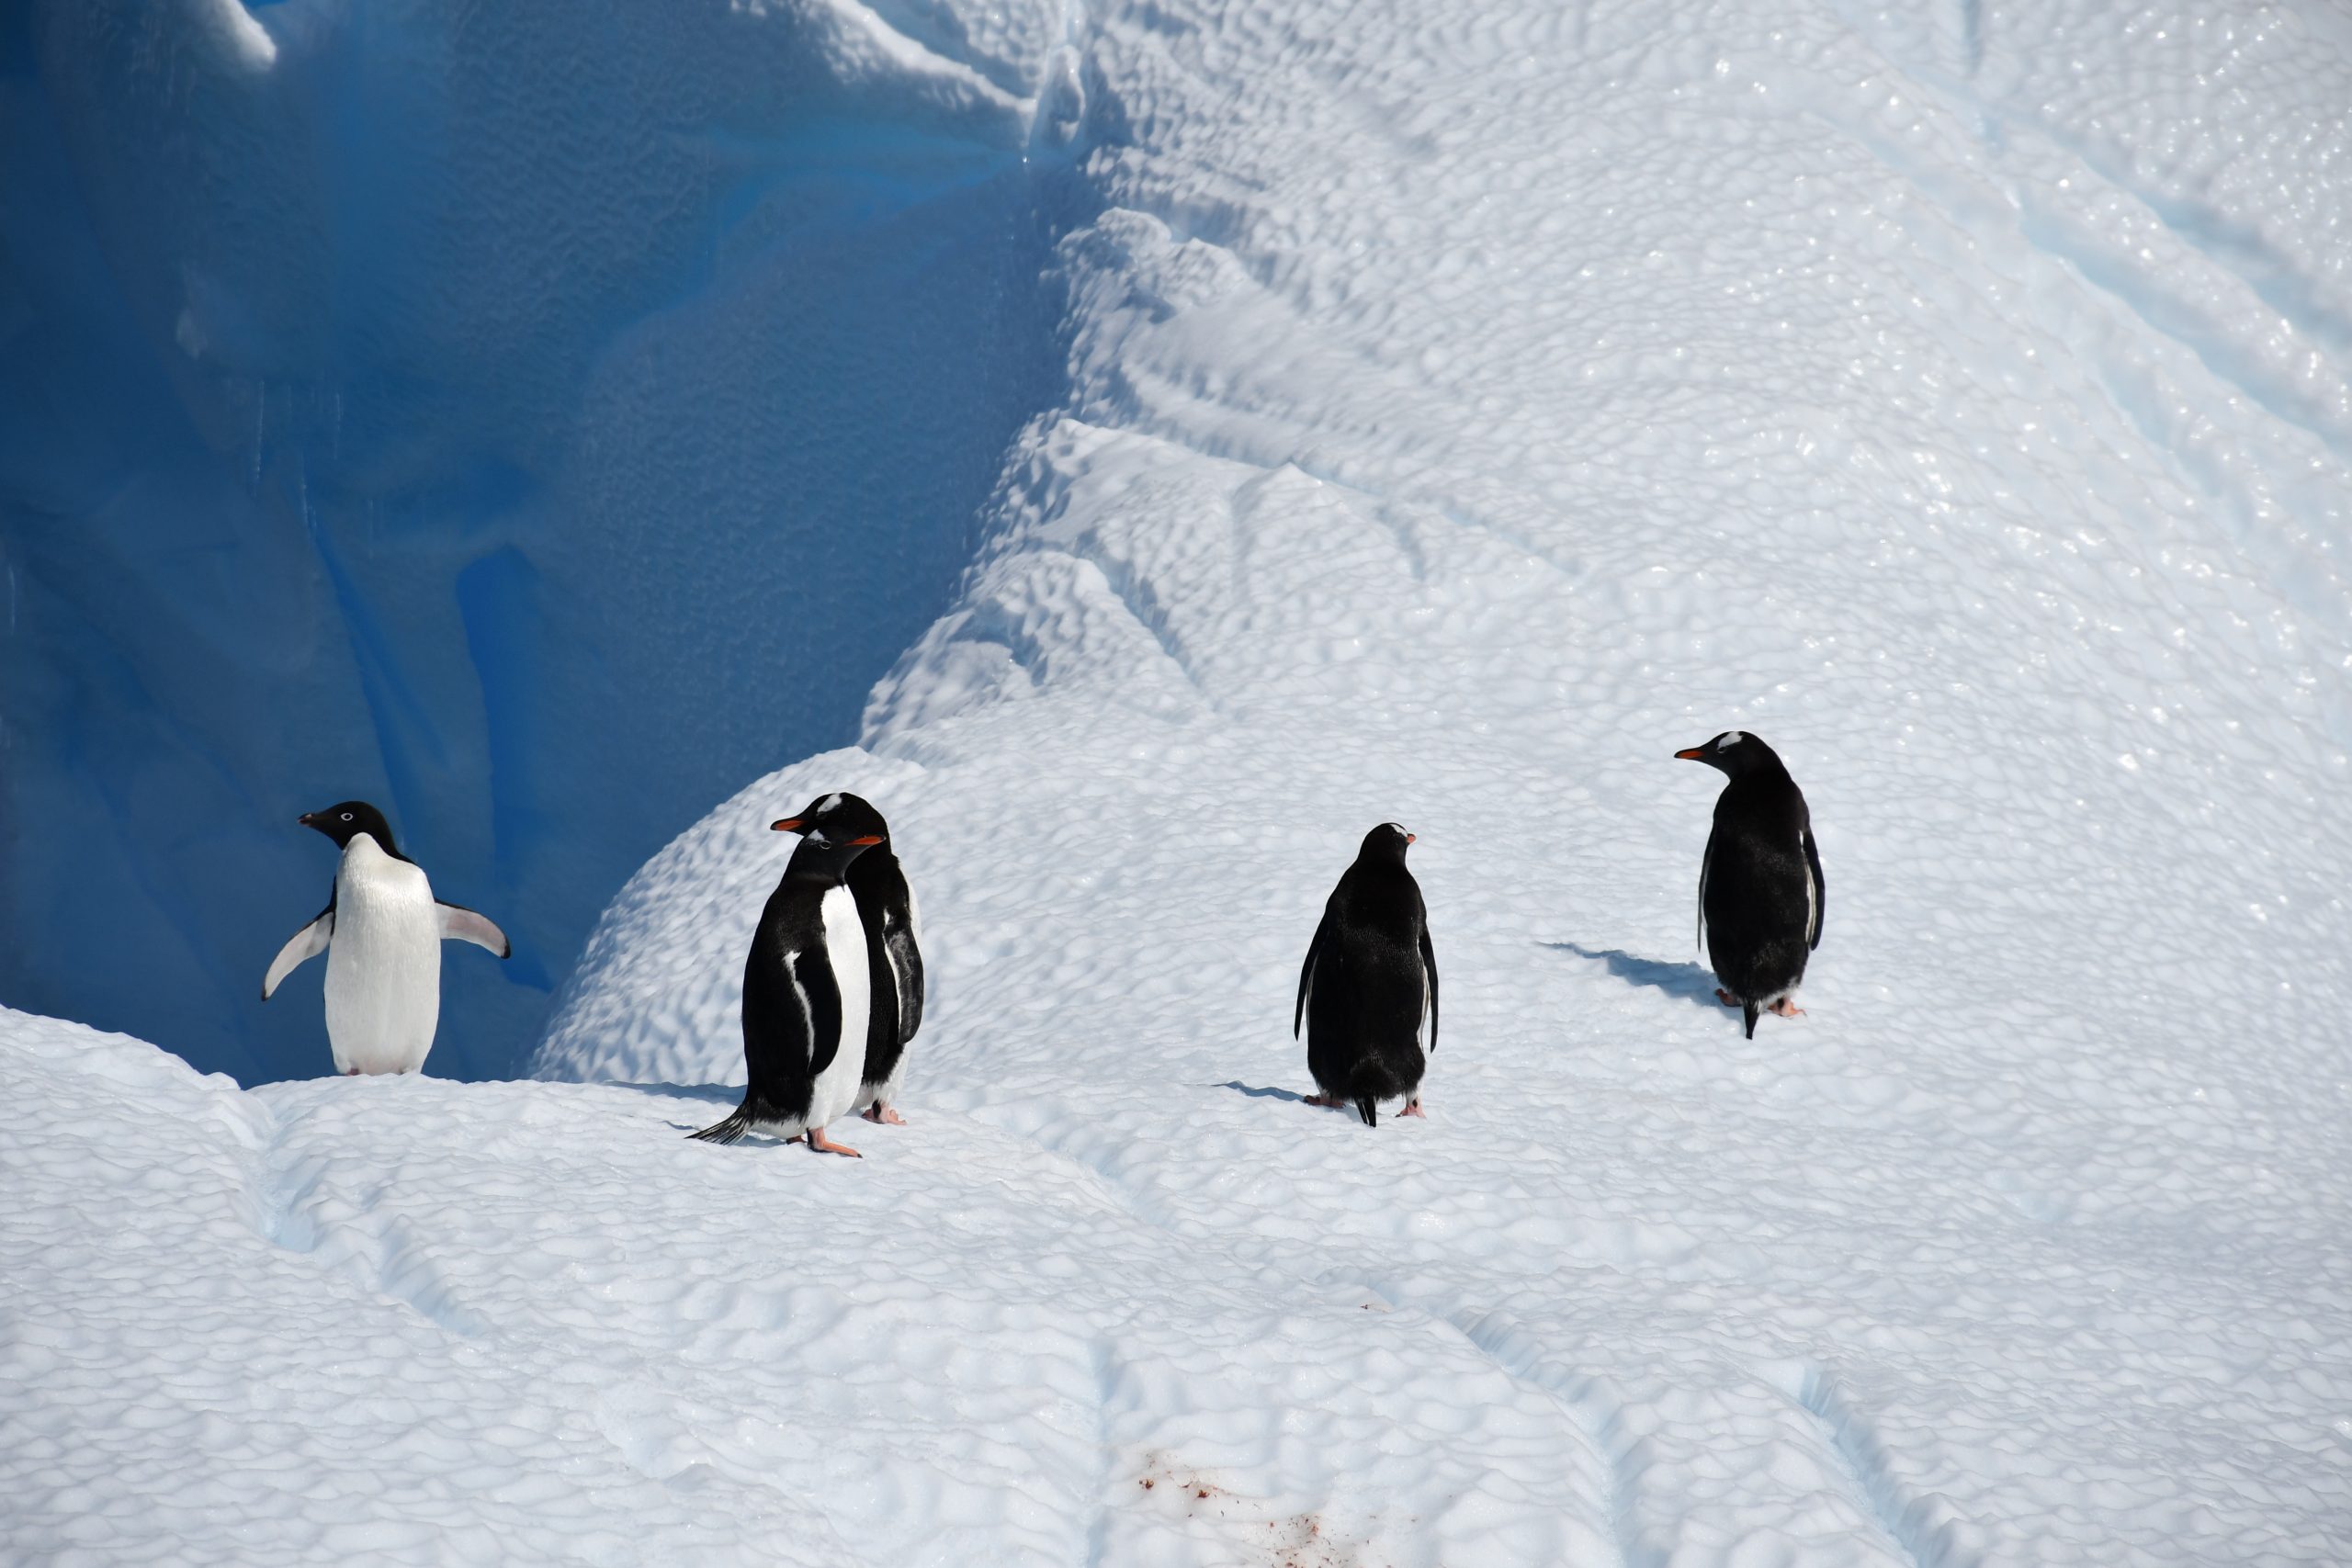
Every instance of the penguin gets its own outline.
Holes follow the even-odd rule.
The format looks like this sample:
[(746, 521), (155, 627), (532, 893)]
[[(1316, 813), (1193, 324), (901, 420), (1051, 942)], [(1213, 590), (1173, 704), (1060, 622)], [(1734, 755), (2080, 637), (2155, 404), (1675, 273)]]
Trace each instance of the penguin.
[(841, 796), (829, 796), (803, 816), (776, 821), (772, 829), (799, 832), (801, 839), (759, 920), (744, 971), (741, 1008), (747, 1088), (740, 1108), (719, 1122), (690, 1134), (693, 1138), (731, 1145), (752, 1130), (808, 1145), (812, 1151), (860, 1157), (858, 1150), (828, 1140), (823, 1128), (858, 1104), (870, 1010), (868, 942), (845, 876), (857, 858), (883, 840)]
[(846, 878), (865, 938), (871, 1004), (863, 1057), (863, 1074), (854, 1102), (866, 1121), (902, 1126), (905, 1121), (894, 1105), (905, 1065), (905, 1049), (922, 1025), (924, 1000), (924, 970), (919, 944), (919, 918), (912, 894), (892, 846), (886, 819), (870, 803), (853, 794), (838, 793), (818, 798), (798, 817), (773, 824), (776, 829), (794, 830), (804, 821), (825, 816), (853, 836), (872, 835), (879, 840), (851, 863)]
[(1330, 1108), (1353, 1103), (1366, 1125), (1376, 1126), (1379, 1100), (1405, 1096), (1404, 1116), (1423, 1116), (1419, 1089), (1426, 1067), (1421, 1038), (1425, 1021), (1429, 1054), (1437, 1049), (1439, 979), (1422, 896), (1404, 860), (1416, 837), (1393, 821), (1374, 828), (1363, 838), (1358, 856), (1331, 893), (1303, 964), (1294, 1017), (1294, 1039), (1306, 1023), (1310, 1071), (1321, 1091), (1306, 1103)]
[(1766, 1010), (1783, 1017), (1804, 1016), (1792, 999), (1821, 934), (1826, 891), (1805, 799), (1776, 753), (1758, 738), (1735, 729), (1674, 756), (1705, 763), (1724, 773), (1729, 780), (1718, 797), (1700, 877), (1698, 938), (1705, 945), (1719, 983), (1717, 997), (1726, 1006), (1743, 1009), (1747, 1037), (1752, 1039), (1758, 1015)]
[(284, 944), (266, 971), (261, 995), (266, 1003), (290, 972), (322, 951), (328, 953), (324, 989), (325, 1020), (334, 1064), (338, 1074), (404, 1074), (421, 1069), (435, 1036), (440, 998), (440, 943), (447, 939), (468, 941), (506, 959), (512, 945), (497, 925), (472, 908), (435, 899), (425, 872), (398, 849), (386, 818), (368, 802), (353, 800), (296, 818), (334, 840), (342, 852), (327, 907)]

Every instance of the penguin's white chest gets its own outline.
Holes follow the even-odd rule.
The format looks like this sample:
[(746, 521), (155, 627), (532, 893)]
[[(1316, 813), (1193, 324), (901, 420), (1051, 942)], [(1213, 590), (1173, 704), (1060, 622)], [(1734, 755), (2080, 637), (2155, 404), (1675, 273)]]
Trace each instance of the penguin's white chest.
[(427, 878), (420, 867), (384, 853), (368, 834), (352, 839), (338, 870), (334, 919), (324, 982), (325, 1019), (335, 1067), (338, 1073), (406, 1073), (421, 1067), (435, 1036), (439, 999), (440, 931), (437, 910)]
[(871, 1001), (865, 936), (852, 893), (845, 886), (828, 888), (820, 906), (828, 958), (841, 998), (842, 1035), (832, 1061), (817, 1075), (812, 1087), (809, 1125), (820, 1129), (850, 1111), (855, 1103), (863, 1071)]

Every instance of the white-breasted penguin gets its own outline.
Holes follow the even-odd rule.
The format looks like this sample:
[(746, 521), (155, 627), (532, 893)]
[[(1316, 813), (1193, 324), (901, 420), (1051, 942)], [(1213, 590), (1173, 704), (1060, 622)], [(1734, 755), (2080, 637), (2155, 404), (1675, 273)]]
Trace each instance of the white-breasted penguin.
[(754, 1130), (795, 1142), (804, 1137), (812, 1150), (857, 1157), (858, 1150), (828, 1140), (824, 1128), (857, 1105), (869, 1021), (870, 987), (866, 936), (845, 877), (855, 859), (881, 841), (881, 835), (862, 830), (833, 796), (835, 807), (774, 824), (802, 837), (763, 911), (746, 963), (741, 1008), (748, 1088), (736, 1111), (691, 1137), (730, 1145)]
[(1679, 759), (1702, 761), (1724, 773), (1728, 781), (1717, 798), (1699, 884), (1699, 931), (1719, 982), (1718, 999), (1743, 1010), (1747, 1036), (1752, 1038), (1759, 1012), (1802, 1017), (1792, 999), (1821, 934), (1826, 891), (1805, 799), (1776, 753), (1755, 735), (1735, 730), (1674, 754)]
[(820, 797), (798, 816), (771, 825), (777, 830), (797, 830), (805, 822), (823, 816), (850, 836), (871, 835), (880, 840), (851, 863), (846, 877), (866, 940), (870, 1004), (861, 1080), (855, 1102), (865, 1119), (880, 1123), (905, 1124), (895, 1104), (906, 1061), (906, 1048), (922, 1024), (924, 1004), (924, 970), (920, 950), (918, 909), (880, 811), (856, 795), (837, 793)]
[(435, 1036), (440, 998), (440, 943), (450, 939), (470, 942), (505, 959), (512, 946), (496, 924), (471, 908), (435, 899), (425, 873), (397, 848), (388, 822), (374, 806), (354, 799), (297, 819), (334, 840), (342, 852), (327, 908), (287, 942), (268, 967), (261, 992), (266, 1002), (291, 971), (322, 951), (328, 953), (324, 989), (325, 1022), (334, 1067), (345, 1075), (408, 1073), (421, 1068)]
[(1376, 1125), (1379, 1100), (1404, 1096), (1406, 1116), (1421, 1116), (1419, 1088), (1426, 1066), (1420, 1034), (1426, 1021), (1429, 1054), (1437, 1048), (1439, 981), (1422, 896), (1404, 860), (1416, 837), (1396, 823), (1385, 823), (1368, 832), (1354, 861), (1330, 896), (1303, 964), (1294, 1021), (1294, 1037), (1306, 1023), (1310, 1071), (1321, 1091), (1306, 1102), (1325, 1106), (1355, 1105), (1367, 1125)]

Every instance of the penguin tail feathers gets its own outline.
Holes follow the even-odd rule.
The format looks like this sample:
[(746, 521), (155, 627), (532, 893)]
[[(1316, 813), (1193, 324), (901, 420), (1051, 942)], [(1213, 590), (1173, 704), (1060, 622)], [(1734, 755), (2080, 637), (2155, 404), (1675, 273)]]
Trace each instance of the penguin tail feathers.
[(741, 1139), (753, 1126), (749, 1099), (728, 1117), (717, 1123), (689, 1134), (692, 1139), (727, 1145), (732, 1145)]
[(1752, 1040), (1759, 1013), (1759, 1010), (1754, 1001), (1744, 1001), (1743, 1009), (1747, 1039)]
[(1377, 1126), (1377, 1101), (1375, 1097), (1369, 1095), (1358, 1096), (1355, 1102), (1366, 1126)]

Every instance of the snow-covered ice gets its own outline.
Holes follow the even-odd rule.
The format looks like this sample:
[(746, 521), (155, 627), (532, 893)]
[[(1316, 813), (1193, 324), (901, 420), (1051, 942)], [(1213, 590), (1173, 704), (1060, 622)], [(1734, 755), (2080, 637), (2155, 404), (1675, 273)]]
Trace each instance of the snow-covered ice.
[[(966, 592), (872, 694), (861, 741), (752, 782), (649, 863), (605, 915), (525, 1083), (300, 1082), (240, 1091), (135, 1042), (14, 1015), (0, 1034), (0, 1158), (21, 1201), (0, 1236), (0, 1484), (12, 1546), (34, 1560), (1510, 1564), (2284, 1564), (2352, 1561), (2352, 1069), (2344, 1044), (2352, 631), (2348, 584), (2352, 23), (2322, 7), (1969, 5), (1903, 14), (1812, 3), (1447, 7), (1159, 0), (1066, 17), (1096, 212), (1059, 244), (1070, 393), (1016, 443)], [(736, 1098), (741, 954), (791, 845), (766, 822), (834, 787), (876, 802), (923, 903), (932, 994), (895, 1128), (858, 1128), (863, 1162), (683, 1140)], [(1447, 1002), (1422, 1124), (1308, 1111), (1291, 992), (1319, 907), (1368, 825), (1411, 828)], [(1801, 1019), (1741, 1035), (1690, 949), (1699, 855), (1719, 778), (1670, 754), (1734, 726), (1770, 740), (1810, 799), (1829, 897)], [(896, 30), (952, 53), (961, 14), (939, 5)]]

